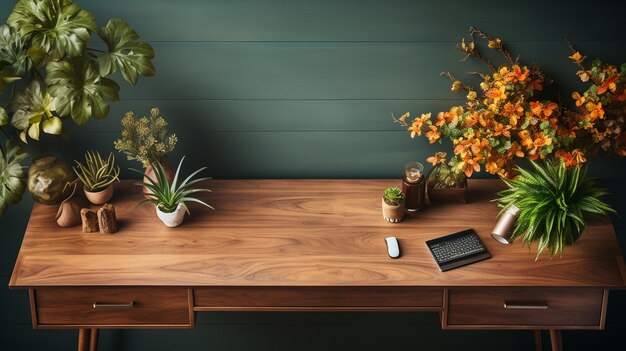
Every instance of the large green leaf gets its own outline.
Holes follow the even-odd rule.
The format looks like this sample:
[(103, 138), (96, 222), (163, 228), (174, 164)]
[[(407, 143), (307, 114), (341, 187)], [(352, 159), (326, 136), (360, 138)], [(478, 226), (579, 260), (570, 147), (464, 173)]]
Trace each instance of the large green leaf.
[(19, 202), (25, 189), (25, 175), (24, 168), (20, 162), (24, 160), (28, 155), (19, 147), (7, 141), (6, 148), (3, 149), (0, 145), (0, 216), (4, 213), (8, 205)]
[(0, 67), (7, 65), (9, 65), (14, 73), (20, 76), (24, 74), (31, 68), (32, 64), (31, 60), (30, 60), (25, 47), (24, 42), (17, 32), (7, 25), (2, 25), (0, 28)]
[(123, 76), (130, 84), (135, 85), (137, 81), (138, 75), (151, 76), (155, 74), (155, 69), (151, 61), (154, 56), (154, 52), (151, 46), (147, 43), (138, 40), (139, 38), (135, 31), (125, 22), (118, 18), (109, 20), (106, 26), (100, 29), (98, 33), (108, 46), (108, 51), (98, 58), (98, 62), (101, 76), (105, 76), (115, 72), (118, 65)]
[(14, 8), (7, 21), (10, 26), (18, 30), (22, 38), (27, 36), (32, 40), (32, 45), (38, 47), (47, 52), (53, 58), (60, 59), (66, 56), (72, 57), (82, 55), (91, 36), (89, 31), (96, 31), (97, 27), (91, 14), (69, 0), (20, 0)]
[[(40, 122), (55, 118), (54, 113), (57, 107), (59, 99), (55, 99), (47, 92), (45, 83), (38, 79), (32, 79), (24, 90), (15, 93), (10, 103), (10, 109), (14, 112), (11, 125), (22, 132), (20, 136), (23, 141), (26, 142), (26, 131), (28, 131), (29, 136), (38, 141)], [(56, 134), (60, 133), (60, 128), (57, 131), (50, 134)], [(48, 129), (46, 132), (55, 131), (52, 129)]]
[(68, 60), (49, 62), (46, 67), (47, 72), (46, 81), (48, 85), (50, 94), (54, 97), (58, 97), (57, 113), (61, 116), (71, 115), (72, 119), (78, 124), (83, 124), (92, 116), (99, 118), (106, 117), (110, 108), (106, 100), (119, 101), (119, 87), (114, 81), (100, 76), (97, 61), (84, 57), (76, 57)]
[(0, 127), (9, 123), (9, 118), (8, 114), (4, 108), (0, 106)]
[(5, 71), (0, 71), (0, 92), (2, 92), (6, 86), (7, 85), (17, 80), (22, 79), (18, 76), (15, 76), (9, 72)]

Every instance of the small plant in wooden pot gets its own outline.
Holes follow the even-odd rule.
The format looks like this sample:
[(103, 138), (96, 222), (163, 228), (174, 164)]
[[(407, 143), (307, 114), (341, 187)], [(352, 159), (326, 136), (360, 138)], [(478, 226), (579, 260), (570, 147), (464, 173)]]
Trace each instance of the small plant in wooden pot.
[(113, 183), (119, 180), (120, 168), (115, 163), (115, 157), (111, 152), (106, 160), (96, 151), (87, 151), (85, 155), (85, 164), (75, 160), (76, 165), (73, 169), (77, 176), (84, 186), (84, 191), (87, 198), (92, 204), (99, 205), (106, 203), (113, 197)]
[(399, 222), (403, 219), (404, 215), (404, 195), (399, 187), (389, 187), (384, 190), (382, 201), (382, 208), (383, 216), (386, 221), (394, 223)]
[[(180, 172), (184, 157), (183, 157), (178, 165), (177, 169), (171, 182), (168, 180), (167, 173), (162, 164), (158, 162), (152, 165), (155, 177), (145, 177), (143, 182), (138, 182), (134, 184), (144, 187), (151, 192), (145, 194), (146, 199), (137, 204), (152, 203), (156, 206), (156, 214), (167, 227), (176, 227), (183, 223), (185, 213), (190, 213), (185, 202), (195, 202), (214, 210), (214, 208), (205, 202), (195, 197), (193, 194), (204, 192), (210, 192), (210, 189), (200, 188), (192, 188), (191, 186), (205, 180), (211, 179), (209, 177), (193, 179), (197, 174), (206, 169), (206, 167), (201, 168), (192, 173), (182, 181), (180, 181)], [(144, 172), (133, 169), (132, 170), (143, 175)]]

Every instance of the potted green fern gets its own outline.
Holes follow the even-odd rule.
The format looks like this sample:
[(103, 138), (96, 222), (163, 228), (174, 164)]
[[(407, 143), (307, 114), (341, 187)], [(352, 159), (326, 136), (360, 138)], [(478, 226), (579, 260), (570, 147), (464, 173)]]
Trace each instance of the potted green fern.
[(526, 245), (530, 246), (533, 242), (537, 242), (537, 258), (547, 248), (552, 256), (561, 254), (566, 245), (571, 245), (582, 235), (587, 226), (587, 221), (590, 217), (607, 215), (615, 212), (612, 207), (600, 199), (608, 192), (595, 186), (593, 178), (587, 175), (586, 169), (579, 166), (566, 168), (565, 163), (560, 160), (546, 160), (542, 163), (531, 162), (532, 169), (528, 170), (517, 167), (519, 174), (514, 180), (503, 179), (509, 188), (498, 193), (499, 197), (496, 201), (502, 209), (501, 214), (505, 212), (512, 204), (519, 208), (518, 217), (509, 241), (521, 238)]
[(112, 198), (113, 194), (113, 182), (119, 181), (120, 167), (115, 165), (115, 157), (111, 152), (106, 160), (96, 151), (87, 151), (85, 155), (85, 164), (75, 160), (76, 165), (73, 169), (78, 178), (84, 186), (84, 191), (87, 198), (92, 204), (99, 205), (104, 204)]
[(386, 221), (394, 223), (398, 222), (402, 220), (404, 216), (404, 195), (402, 191), (399, 187), (389, 187), (384, 190), (382, 198), (382, 207), (383, 217)]
[[(206, 166), (195, 171), (183, 180), (179, 181), (181, 167), (184, 159), (184, 156), (178, 165), (177, 169), (171, 182), (168, 180), (167, 173), (162, 164), (158, 162), (151, 165), (154, 170), (154, 177), (145, 177), (143, 182), (134, 183), (147, 189), (151, 192), (144, 195), (147, 198), (140, 202), (137, 206), (147, 203), (154, 203), (157, 215), (166, 226), (171, 227), (176, 227), (182, 224), (185, 213), (190, 213), (185, 202), (196, 202), (213, 210), (213, 207), (192, 195), (201, 192), (210, 192), (210, 189), (200, 188), (193, 188), (190, 186), (211, 178), (207, 178), (209, 177), (193, 179), (197, 174), (206, 169)], [(135, 169), (132, 170), (143, 175), (145, 173)]]

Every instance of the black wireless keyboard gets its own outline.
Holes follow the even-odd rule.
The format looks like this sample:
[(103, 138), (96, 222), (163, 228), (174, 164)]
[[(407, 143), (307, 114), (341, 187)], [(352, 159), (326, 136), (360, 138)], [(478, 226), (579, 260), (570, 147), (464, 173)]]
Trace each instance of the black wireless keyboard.
[(481, 240), (473, 229), (469, 229), (463, 231), (427, 241), (426, 244), (439, 267), (441, 271), (445, 271), (462, 266), (490, 258), (490, 255)]

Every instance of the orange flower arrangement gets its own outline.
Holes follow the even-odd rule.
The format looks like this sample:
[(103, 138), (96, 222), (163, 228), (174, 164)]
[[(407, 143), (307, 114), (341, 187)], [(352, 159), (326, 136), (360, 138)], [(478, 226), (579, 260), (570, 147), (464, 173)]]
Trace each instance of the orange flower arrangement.
[[(569, 167), (586, 162), (586, 154), (598, 143), (603, 150), (613, 150), (620, 155), (626, 155), (626, 137), (623, 126), (626, 115), (626, 72), (625, 64), (619, 73), (616, 67), (596, 61), (589, 70), (583, 66), (584, 56), (577, 52), (570, 56), (582, 69), (577, 74), (584, 80), (590, 80), (594, 84), (585, 92), (572, 94), (577, 110), (569, 110), (552, 101), (540, 99), (538, 95), (549, 82), (544, 73), (536, 66), (526, 66), (519, 63), (504, 46), (501, 38), (493, 38), (473, 26), (470, 30), (471, 42), (463, 40), (457, 47), (466, 54), (466, 59), (471, 57), (481, 60), (492, 71), (488, 74), (478, 73), (482, 79), (479, 90), (464, 83), (448, 72), (441, 73), (453, 81), (451, 91), (466, 91), (466, 104), (451, 107), (448, 111), (439, 112), (434, 119), (430, 113), (423, 114), (409, 122), (410, 112), (393, 120), (408, 128), (412, 138), (424, 135), (431, 143), (440, 142), (443, 137), (452, 139), (454, 156), (448, 161), (441, 157), (434, 156), (428, 159), (435, 165), (445, 162), (448, 167), (469, 177), (474, 173), (483, 170), (509, 179), (515, 175), (513, 171), (517, 159), (526, 157), (532, 160), (541, 159), (553, 154), (563, 159)], [(500, 51), (507, 63), (498, 67), (480, 53), (475, 43), (475, 36), (486, 41), (488, 48)], [(605, 118), (608, 112), (615, 118)]]
[[(625, 128), (626, 110), (626, 64), (622, 64), (621, 67), (605, 63), (597, 59), (592, 62), (589, 67), (584, 64), (586, 57), (574, 48), (572, 44), (568, 42), (573, 53), (570, 57), (580, 68), (577, 74), (582, 82), (589, 82), (589, 88), (583, 93), (573, 92), (571, 96), (575, 102), (576, 108), (571, 113), (572, 128), (576, 131), (576, 146), (582, 148), (586, 145), (593, 145), (598, 146), (597, 150), (588, 147), (589, 151), (604, 151), (616, 154), (620, 156), (626, 156), (626, 132)], [(584, 159), (584, 155), (574, 155), (578, 157)]]

